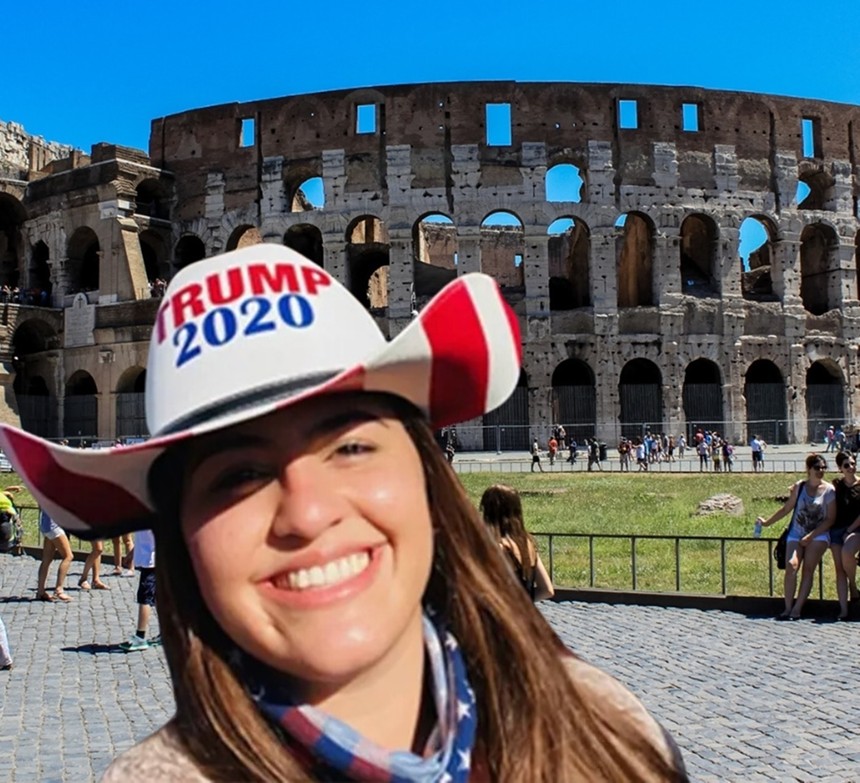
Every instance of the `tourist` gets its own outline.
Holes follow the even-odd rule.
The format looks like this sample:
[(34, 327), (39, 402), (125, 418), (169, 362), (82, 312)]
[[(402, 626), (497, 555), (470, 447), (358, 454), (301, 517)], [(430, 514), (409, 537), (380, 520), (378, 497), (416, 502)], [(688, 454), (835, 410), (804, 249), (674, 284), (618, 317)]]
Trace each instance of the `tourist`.
[(751, 453), (754, 472), (762, 471), (764, 467), (764, 451), (767, 444), (756, 433), (750, 442)]
[(136, 628), (135, 633), (125, 642), (119, 646), (126, 651), (138, 651), (146, 649), (158, 643), (158, 640), (148, 641), (146, 635), (156, 597), (155, 544), (154, 534), (149, 530), (135, 532), (134, 546), (132, 550), (133, 564), (139, 574), (139, 581), (136, 599), (138, 610)]
[[(431, 426), (473, 419), (501, 405), (519, 381), (521, 344), (516, 319), (487, 275), (462, 275), (439, 292), (389, 345), (366, 308), (322, 268), (283, 246), (262, 243), (187, 266), (172, 279), (150, 348), (147, 372), (147, 424), (154, 437), (138, 446), (89, 452), (65, 449), (6, 425), (0, 425), (0, 444), (39, 500), (50, 503), (77, 532), (97, 537), (153, 527), (157, 542), (159, 619), (177, 713), (163, 728), (115, 761), (103, 780), (430, 780), (545, 781), (556, 780), (687, 780), (676, 746), (635, 697), (615, 680), (569, 653), (508, 571), (477, 512), (433, 440)], [(197, 333), (196, 351), (188, 355), (184, 325), (247, 323), (246, 301), (278, 318), (269, 330)], [(227, 279), (238, 288), (249, 278), (257, 282), (253, 300), (240, 297), (212, 309), (208, 297)], [(182, 304), (189, 290), (201, 292), (195, 315)]]
[(676, 442), (678, 450), (678, 455), (679, 459), (683, 459), (684, 455), (687, 445), (685, 436), (682, 432), (678, 437)]
[[(115, 576), (119, 576), (134, 577), (134, 572), (133, 556), (134, 550), (134, 543), (131, 534), (126, 534), (122, 536), (112, 538), (114, 566), (112, 573)], [(125, 556), (122, 555), (122, 548), (125, 548)], [(115, 445), (122, 446), (118, 441)]]
[(551, 436), (548, 442), (548, 456), (550, 467), (554, 465), (555, 460), (558, 449), (558, 440), (553, 436)]
[(550, 578), (541, 560), (533, 538), (525, 527), (521, 500), (519, 494), (514, 488), (498, 484), (490, 487), (482, 494), (479, 509), (496, 542), (502, 551), (519, 583), (524, 587), (533, 602), (553, 597), (555, 591)]
[(531, 452), (532, 461), (531, 462), (531, 472), (534, 472), (536, 466), (539, 468), (540, 472), (544, 472), (541, 462), (541, 453), (537, 438), (535, 438), (532, 443)]
[[(785, 610), (776, 618), (782, 620), (800, 620), (803, 607), (811, 591), (815, 571), (829, 545), (828, 531), (832, 526), (836, 517), (835, 491), (832, 484), (824, 480), (827, 464), (825, 458), (821, 454), (811, 453), (806, 459), (807, 478), (792, 485), (788, 498), (781, 508), (768, 518), (758, 517), (757, 522), (764, 526), (769, 526), (790, 513), (791, 517), (787, 542), (784, 587)], [(802, 568), (801, 584), (795, 601), (798, 572)]]
[[(834, 480), (836, 512), (835, 522), (829, 532), (831, 553), (834, 563), (837, 597), (839, 604), (838, 620), (849, 620), (849, 593), (853, 602), (858, 599), (856, 582), (849, 579), (843, 557), (843, 549), (847, 531), (854, 522), (860, 518), (860, 482), (856, 474), (856, 458), (845, 452), (839, 452), (836, 456), (837, 467), (841, 475)], [(856, 551), (853, 555), (854, 565), (852, 576), (856, 575)]]
[[(93, 540), (91, 543), (91, 550), (86, 559), (78, 583), (79, 588), (84, 591), (89, 591), (90, 589), (105, 590), (110, 590), (109, 586), (102, 581), (100, 577), (100, 571), (102, 555), (104, 550), (104, 544), (102, 540)], [(92, 573), (92, 584), (88, 578)]]
[[(65, 581), (73, 558), (70, 543), (63, 529), (57, 525), (43, 508), (40, 512), (40, 532), (43, 537), (43, 546), (42, 557), (38, 573), (38, 581), (36, 599), (42, 601), (51, 602), (58, 600), (62, 602), (71, 602), (73, 598), (64, 591)], [(55, 589), (53, 594), (47, 591), (47, 579), (50, 566), (55, 554), (59, 554), (61, 559), (58, 568)]]

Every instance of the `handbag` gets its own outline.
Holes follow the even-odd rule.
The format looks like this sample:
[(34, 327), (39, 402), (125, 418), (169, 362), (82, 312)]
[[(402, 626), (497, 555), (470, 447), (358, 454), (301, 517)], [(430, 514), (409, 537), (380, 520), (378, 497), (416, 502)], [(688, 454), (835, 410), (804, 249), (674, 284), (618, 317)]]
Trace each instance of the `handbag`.
[(779, 570), (785, 570), (786, 566), (787, 544), (788, 536), (795, 513), (799, 502), (800, 496), (802, 490), (801, 485), (803, 481), (797, 483), (797, 494), (794, 507), (788, 524), (780, 536), (774, 548), (773, 555)]

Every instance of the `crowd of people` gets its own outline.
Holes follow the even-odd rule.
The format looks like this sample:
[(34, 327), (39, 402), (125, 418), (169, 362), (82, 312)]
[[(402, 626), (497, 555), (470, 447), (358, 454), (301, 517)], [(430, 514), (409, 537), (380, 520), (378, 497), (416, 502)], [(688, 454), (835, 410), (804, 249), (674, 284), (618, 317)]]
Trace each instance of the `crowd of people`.
[(34, 306), (51, 306), (50, 291), (37, 287), (22, 289), (17, 286), (11, 286), (4, 284), (0, 289), (0, 302), (7, 303), (24, 304)]

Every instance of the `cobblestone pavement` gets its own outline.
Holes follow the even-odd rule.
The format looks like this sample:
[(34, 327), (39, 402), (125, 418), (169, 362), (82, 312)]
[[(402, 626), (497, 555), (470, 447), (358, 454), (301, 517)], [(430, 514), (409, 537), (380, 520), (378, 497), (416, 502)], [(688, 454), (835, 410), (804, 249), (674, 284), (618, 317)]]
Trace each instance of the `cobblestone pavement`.
[[(817, 622), (778, 623), (769, 618), (750, 618), (726, 612), (573, 603), (543, 604), (544, 613), (569, 646), (628, 685), (679, 742), (693, 781), (860, 781), (860, 699), (857, 694), (860, 624)], [(172, 715), (173, 703), (165, 660), (159, 647), (127, 654), (116, 646), (134, 630), (137, 579), (105, 578), (112, 591), (83, 593), (74, 588), (82, 565), (74, 562), (68, 583), (72, 604), (35, 602), (36, 560), (0, 556), (0, 613), (6, 625), (15, 658), (15, 670), (0, 673), (0, 782), (83, 781), (98, 779), (114, 756), (161, 725)]]

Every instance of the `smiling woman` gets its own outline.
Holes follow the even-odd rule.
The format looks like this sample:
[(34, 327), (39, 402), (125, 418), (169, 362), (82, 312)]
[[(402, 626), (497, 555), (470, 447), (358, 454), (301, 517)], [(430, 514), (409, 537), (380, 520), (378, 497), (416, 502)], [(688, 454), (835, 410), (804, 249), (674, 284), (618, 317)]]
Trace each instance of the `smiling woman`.
[[(137, 446), (93, 452), (61, 448), (10, 427), (0, 426), (0, 442), (42, 506), (78, 536), (96, 538), (152, 527), (157, 538), (158, 608), (177, 713), (167, 725), (114, 762), (104, 780), (292, 780), (449, 781), (686, 780), (675, 743), (624, 687), (566, 650), (515, 578), (433, 439), (433, 429), (476, 417), (500, 405), (518, 382), (521, 356), (517, 322), (489, 277), (465, 274), (446, 286), (392, 342), (386, 342), (367, 310), (321, 268), (283, 247), (257, 245), (192, 265), (178, 273), (164, 299), (180, 303), (181, 318), (163, 318), (164, 338), (153, 341), (147, 372), (147, 419), (154, 438)], [(181, 361), (181, 330), (217, 315), (222, 326), (248, 312), (242, 296), (208, 309), (186, 307), (183, 291), (202, 291), (205, 277), (238, 277), (267, 264), (287, 280), (314, 273), (313, 319), (300, 328), (238, 329), (230, 340), (214, 339), (191, 360)], [(255, 312), (277, 308), (283, 286), (272, 284), (253, 291)]]

